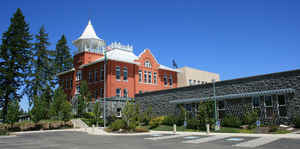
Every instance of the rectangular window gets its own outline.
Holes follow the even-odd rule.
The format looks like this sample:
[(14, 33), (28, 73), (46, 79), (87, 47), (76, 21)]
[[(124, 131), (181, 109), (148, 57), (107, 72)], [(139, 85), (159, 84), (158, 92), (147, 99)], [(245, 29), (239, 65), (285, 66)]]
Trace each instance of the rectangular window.
[(80, 94), (80, 86), (78, 84), (76, 87), (76, 93), (79, 94)]
[(285, 100), (286, 96), (284, 95), (278, 95), (278, 106), (279, 116), (282, 117), (286, 117), (287, 115), (286, 102), (286, 98)]
[(120, 67), (118, 65), (116, 68), (116, 79), (119, 80), (120, 80)]
[(143, 71), (139, 70), (139, 82), (142, 82), (142, 72)]
[(147, 83), (147, 71), (144, 71), (144, 83)]
[(100, 88), (100, 97), (103, 98), (104, 96), (104, 88)]
[(265, 96), (264, 100), (265, 110), (265, 116), (269, 118), (271, 118), (273, 115), (273, 107), (272, 100), (272, 96)]
[(272, 106), (272, 96), (265, 96), (265, 106), (268, 107)]
[(73, 79), (70, 79), (70, 87), (72, 90), (73, 86)]
[(76, 81), (80, 81), (82, 78), (82, 72), (80, 70), (76, 72)]
[(219, 102), (218, 100), (218, 110), (224, 110), (225, 108), (225, 104), (224, 100), (220, 100)]
[(128, 97), (128, 91), (129, 90), (125, 89), (123, 91), (123, 97), (126, 98)]
[(89, 71), (88, 74), (88, 81), (91, 82), (92, 80), (92, 71)]
[(117, 108), (116, 114), (117, 112), (116, 117), (122, 117), (122, 109), (121, 108)]
[(127, 81), (128, 79), (128, 70), (125, 66), (123, 69), (123, 80)]
[(96, 71), (95, 69), (94, 74), (95, 81), (99, 81), (99, 73), (97, 69)]
[(164, 76), (164, 85), (167, 86), (168, 84), (168, 79), (166, 73)]
[(189, 85), (192, 85), (192, 80), (190, 79), (189, 81)]
[(116, 97), (121, 97), (121, 90), (122, 89), (118, 88), (116, 90)]
[(260, 106), (260, 99), (257, 95), (257, 97), (253, 97), (252, 100), (253, 108), (259, 108)]
[(100, 69), (100, 80), (103, 81), (104, 79), (104, 70), (102, 66)]
[(152, 81), (152, 72), (149, 71), (148, 74), (148, 83), (150, 83), (151, 85)]
[(96, 101), (98, 97), (98, 89), (96, 89), (94, 93), (94, 97)]
[(154, 84), (157, 84), (157, 73), (155, 71), (153, 74), (153, 78)]
[(172, 75), (170, 75), (169, 80), (169, 85), (172, 86), (173, 84), (173, 80)]

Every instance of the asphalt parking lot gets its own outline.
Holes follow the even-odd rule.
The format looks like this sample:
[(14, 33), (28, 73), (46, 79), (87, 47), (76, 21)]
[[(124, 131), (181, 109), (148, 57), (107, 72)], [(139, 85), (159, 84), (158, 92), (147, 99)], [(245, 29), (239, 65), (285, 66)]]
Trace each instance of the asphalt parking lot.
[[(244, 148), (248, 147), (238, 147), (233, 145), (245, 142), (257, 139), (255, 138), (247, 137), (229, 138), (231, 137), (221, 138), (216, 140), (198, 144), (199, 143), (182, 143), (187, 140), (206, 139), (212, 136), (185, 136), (173, 138), (157, 140), (146, 139), (144, 138), (148, 138), (159, 137), (157, 136), (146, 135), (144, 136), (108, 136), (90, 135), (86, 133), (82, 132), (48, 132), (44, 133), (39, 133), (25, 134), (19, 135), (15, 137), (0, 137), (0, 149), (67, 149), (195, 149), (193, 148), (202, 149), (221, 149)], [(280, 139), (258, 147), (256, 147), (262, 149), (300, 149), (300, 139)]]

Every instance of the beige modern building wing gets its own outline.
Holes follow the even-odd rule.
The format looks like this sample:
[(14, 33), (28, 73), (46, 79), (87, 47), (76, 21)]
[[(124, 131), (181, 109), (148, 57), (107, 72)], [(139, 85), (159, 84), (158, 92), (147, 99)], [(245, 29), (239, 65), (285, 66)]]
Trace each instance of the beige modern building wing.
[(178, 82), (178, 87), (188, 86), (193, 85), (199, 84), (203, 84), (208, 83), (213, 81), (211, 80), (220, 81), (220, 77), (219, 74), (205, 71), (200, 70), (193, 68), (192, 68), (185, 66), (186, 67), (179, 68), (177, 69), (181, 72), (177, 74)]

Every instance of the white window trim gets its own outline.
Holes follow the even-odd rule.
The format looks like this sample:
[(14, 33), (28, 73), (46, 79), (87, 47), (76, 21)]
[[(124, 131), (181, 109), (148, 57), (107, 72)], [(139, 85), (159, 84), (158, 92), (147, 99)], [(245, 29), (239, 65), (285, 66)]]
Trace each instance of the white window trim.
[(152, 84), (152, 72), (150, 71), (148, 71), (148, 81), (147, 79), (148, 83), (148, 84)]
[(173, 85), (173, 80), (172, 73), (169, 77), (169, 84), (171, 88)]
[[(115, 71), (116, 69), (116, 74), (115, 77), (116, 75), (116, 80), (119, 81), (121, 80), (121, 68), (118, 66), (117, 65)], [(117, 77), (117, 68), (119, 71), (119, 80)]]
[[(164, 86), (167, 87), (168, 85), (168, 78), (167, 74), (164, 74), (164, 79), (163, 77), (164, 82)], [(166, 83), (165, 81), (166, 79)]]
[[(128, 98), (128, 89), (125, 88), (124, 90), (123, 88), (123, 97), (126, 98)], [(126, 91), (126, 97), (124, 95), (125, 95), (124, 91), (125, 93), (125, 89)]]
[[(117, 97), (122, 97), (122, 92), (121, 88), (120, 88), (116, 88), (116, 97)], [(117, 96), (117, 90), (119, 89), (120, 93), (120, 94), (121, 95)]]
[(144, 81), (143, 79), (144, 84), (148, 84), (148, 72), (146, 71), (144, 71)]
[[(128, 68), (127, 67), (123, 67), (123, 80), (124, 82), (128, 82)], [(125, 69), (127, 73), (127, 79), (125, 81), (124, 78), (125, 74), (124, 76)]]
[(143, 82), (143, 71), (141, 70), (138, 71), (139, 75), (139, 77), (138, 80), (139, 78), (138, 82), (141, 83)]
[(157, 72), (153, 72), (153, 82), (155, 85), (158, 84), (157, 79)]

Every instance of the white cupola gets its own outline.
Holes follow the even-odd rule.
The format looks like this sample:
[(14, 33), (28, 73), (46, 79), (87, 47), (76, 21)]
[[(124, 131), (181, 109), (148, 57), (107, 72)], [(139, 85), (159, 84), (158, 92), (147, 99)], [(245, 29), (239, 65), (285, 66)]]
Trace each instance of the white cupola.
[(97, 36), (95, 31), (92, 25), (90, 20), (89, 19), (88, 24), (79, 38), (74, 41), (73, 40), (73, 44), (78, 48), (78, 53), (86, 51), (90, 52), (99, 53), (103, 53), (103, 49), (104, 49), (106, 45), (105, 41), (101, 39)]

